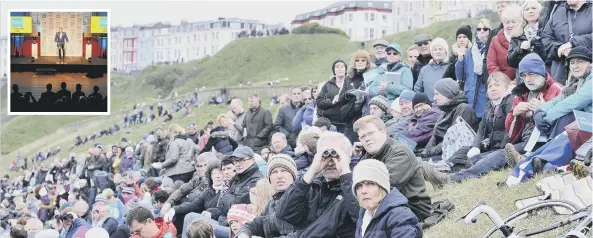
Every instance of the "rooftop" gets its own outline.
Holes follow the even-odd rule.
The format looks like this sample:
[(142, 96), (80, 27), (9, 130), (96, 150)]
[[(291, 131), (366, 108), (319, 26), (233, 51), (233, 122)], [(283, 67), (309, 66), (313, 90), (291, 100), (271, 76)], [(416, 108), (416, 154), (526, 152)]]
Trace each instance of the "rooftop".
[(295, 21), (305, 20), (311, 17), (319, 17), (327, 14), (328, 13), (340, 12), (346, 9), (367, 8), (371, 8), (383, 10), (387, 10), (392, 11), (392, 2), (382, 1), (339, 1), (324, 8), (319, 10), (297, 15), (295, 18)]
[(202, 21), (190, 22), (183, 20), (177, 25), (172, 25), (168, 23), (164, 23), (160, 22), (151, 24), (137, 25), (126, 27), (122, 27), (120, 26), (111, 28), (111, 32), (115, 32), (132, 28), (140, 28), (140, 30), (151, 29), (156, 29), (172, 27), (177, 27), (193, 25), (195, 26), (199, 25), (220, 22), (236, 22), (256, 24), (262, 24), (259, 20), (255, 20), (236, 18), (228, 18), (220, 17), (216, 20)]

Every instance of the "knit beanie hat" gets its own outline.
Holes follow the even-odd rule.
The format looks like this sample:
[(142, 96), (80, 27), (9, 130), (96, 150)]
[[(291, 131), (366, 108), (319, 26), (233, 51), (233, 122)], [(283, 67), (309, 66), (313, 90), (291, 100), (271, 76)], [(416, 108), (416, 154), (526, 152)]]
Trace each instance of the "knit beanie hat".
[(285, 169), (290, 172), (293, 177), (293, 179), (296, 179), (297, 170), (296, 165), (294, 159), (287, 155), (283, 154), (277, 154), (268, 159), (266, 170), (266, 176), (269, 180), (271, 172), (276, 168), (281, 167)]
[(432, 52), (433, 47), (436, 46), (440, 46), (444, 48), (446, 52), (446, 55), (449, 55), (449, 47), (446, 41), (442, 38), (435, 38), (435, 39), (431, 41), (430, 46), (430, 51)]
[(247, 204), (235, 204), (230, 208), (228, 213), (227, 220), (229, 222), (234, 221), (238, 222), (242, 225), (244, 225), (248, 222), (252, 221), (256, 216), (250, 213), (249, 210), (249, 205)]
[(388, 193), (390, 192), (390, 180), (389, 173), (386, 166), (383, 162), (373, 159), (366, 159), (360, 161), (353, 169), (352, 187), (352, 191), (356, 197), (357, 196), (356, 189), (356, 185), (364, 181), (370, 181), (375, 183), (382, 188)]
[(313, 131), (307, 130), (308, 131), (303, 131), (299, 134), (298, 138), (298, 142), (308, 148), (310, 152), (315, 153), (317, 148), (317, 142), (320, 137), (320, 134)]
[(469, 40), (470, 41), (472, 41), (472, 31), (471, 26), (467, 25), (463, 26), (461, 26), (456, 32), (456, 38), (461, 34), (465, 35)]
[(543, 61), (538, 54), (534, 53), (529, 53), (520, 61), (519, 66), (519, 74), (521, 74), (525, 72), (530, 72), (539, 74), (543, 76), (544, 77), (546, 77), (545, 65)]
[(345, 67), (345, 71), (347, 72), (347, 67), (348, 67), (346, 63), (342, 60), (337, 60), (333, 62), (332, 66), (332, 70), (334, 77), (335, 75), (335, 67), (337, 63), (343, 63)]
[(414, 96), (416, 93), (414, 91), (408, 90), (407, 89), (402, 91), (399, 98), (400, 98), (400, 103), (403, 100), (408, 101), (412, 101)]
[(39, 231), (35, 236), (35, 238), (58, 238), (60, 234), (59, 233), (58, 231), (51, 229), (47, 229), (45, 230)]
[(108, 238), (110, 237), (108, 232), (104, 229), (100, 227), (96, 227), (89, 229), (85, 234), (85, 238)]
[(430, 106), (432, 106), (431, 101), (426, 94), (422, 93), (416, 93), (412, 101), (413, 106), (415, 106), (418, 104), (422, 103), (426, 104)]
[(96, 196), (95, 199), (95, 203), (100, 202), (108, 203), (108, 201), (106, 197), (104, 195), (100, 194)]
[(370, 101), (369, 105), (374, 105), (378, 107), (385, 112), (388, 112), (389, 106), (390, 106), (388, 101), (384, 96), (380, 95), (373, 97)]
[(438, 91), (439, 93), (447, 98), (451, 99), (458, 95), (460, 91), (459, 84), (454, 80), (450, 78), (444, 78), (437, 81), (434, 86), (434, 90)]

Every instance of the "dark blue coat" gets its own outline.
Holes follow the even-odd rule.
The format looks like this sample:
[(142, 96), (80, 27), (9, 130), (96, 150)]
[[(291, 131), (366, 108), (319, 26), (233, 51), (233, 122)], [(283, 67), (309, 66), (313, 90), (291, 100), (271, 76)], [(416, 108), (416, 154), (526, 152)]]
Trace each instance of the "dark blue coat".
[[(396, 188), (392, 188), (391, 192), (386, 196), (379, 206), (366, 229), (364, 236), (366, 238), (387, 238), (392, 237), (419, 238), (423, 236), (423, 232), (416, 216), (407, 205), (408, 201), (406, 197), (401, 194)], [(356, 238), (362, 238), (362, 225), (366, 210), (361, 207), (356, 228)]]

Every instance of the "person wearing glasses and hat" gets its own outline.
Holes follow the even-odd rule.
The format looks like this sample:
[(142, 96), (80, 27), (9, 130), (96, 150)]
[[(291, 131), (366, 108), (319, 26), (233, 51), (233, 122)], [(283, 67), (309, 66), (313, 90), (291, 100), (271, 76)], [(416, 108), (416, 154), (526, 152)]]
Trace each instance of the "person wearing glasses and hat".
[(432, 59), (430, 47), (430, 43), (432, 42), (432, 38), (427, 34), (420, 34), (414, 38), (414, 43), (419, 53), (418, 57), (416, 59), (417, 62), (415, 63), (413, 69), (412, 67), (412, 71), (414, 78), (414, 86), (417, 79), (418, 81), (418, 76), (422, 67), (428, 64), (431, 59)]
[(387, 55), (385, 50), (389, 43), (388, 41), (380, 39), (381, 40), (378, 40), (373, 43), (373, 47), (375, 50), (375, 54), (372, 59), (375, 65), (380, 65), (387, 62)]
[(369, 95), (371, 99), (381, 94), (387, 98), (389, 106), (398, 96), (400, 96), (401, 92), (407, 89), (412, 91), (413, 78), (412, 73), (408, 65), (402, 61), (402, 50), (401, 45), (394, 43), (388, 45), (385, 49), (387, 61), (376, 68), (378, 75), (384, 75), (385, 72), (389, 72), (400, 73), (400, 84), (389, 83), (382, 77), (377, 77), (373, 79), (368, 83)]

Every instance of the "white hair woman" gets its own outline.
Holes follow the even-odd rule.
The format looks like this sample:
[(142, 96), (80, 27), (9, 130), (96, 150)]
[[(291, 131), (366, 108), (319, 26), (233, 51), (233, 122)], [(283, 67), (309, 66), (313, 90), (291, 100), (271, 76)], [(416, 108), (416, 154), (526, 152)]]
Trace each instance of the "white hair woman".
[(389, 174), (384, 163), (374, 159), (366, 159), (358, 163), (353, 172), (352, 190), (361, 207), (356, 228), (356, 237), (422, 237), (423, 233), (416, 216), (407, 205), (409, 200), (395, 188), (390, 188)]
[(511, 34), (511, 38), (507, 58), (507, 62), (510, 67), (518, 68), (519, 63), (528, 53), (536, 53), (544, 60), (546, 57), (540, 36), (541, 33), (538, 27), (538, 20), (543, 6), (536, 0), (528, 0), (522, 5), (521, 10), (522, 19), (517, 27), (514, 28)]

